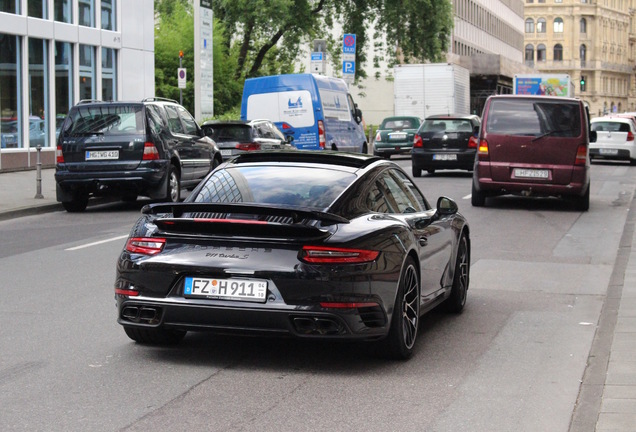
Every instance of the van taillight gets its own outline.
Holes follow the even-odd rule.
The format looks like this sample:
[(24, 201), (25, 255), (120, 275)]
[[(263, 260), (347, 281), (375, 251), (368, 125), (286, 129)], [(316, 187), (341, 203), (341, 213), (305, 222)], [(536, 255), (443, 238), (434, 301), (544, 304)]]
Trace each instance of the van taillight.
[(413, 147), (416, 148), (422, 148), (423, 146), (423, 141), (421, 136), (416, 134), (414, 137)]
[(587, 159), (588, 149), (586, 145), (582, 144), (578, 146), (576, 155), (575, 164), (576, 165), (586, 165), (587, 161)]
[(631, 131), (628, 131), (627, 137), (627, 141), (634, 141), (635, 136), (634, 135)]
[(468, 144), (468, 148), (472, 148), (477, 149), (479, 141), (477, 137), (473, 136), (472, 135), (469, 139)]
[(56, 151), (56, 163), (58, 164), (62, 164), (65, 162), (61, 146), (57, 146)]
[(324, 124), (322, 120), (318, 120), (318, 124), (319, 142), (319, 146), (322, 150), (326, 148), (326, 142), (325, 129)]
[(144, 150), (142, 160), (157, 160), (159, 159), (159, 155), (158, 151), (156, 147), (153, 143), (149, 142), (145, 142), (147, 143), (144, 143)]
[(478, 153), (479, 155), (488, 156), (489, 154), (488, 142), (484, 139), (483, 139), (479, 141), (478, 149)]

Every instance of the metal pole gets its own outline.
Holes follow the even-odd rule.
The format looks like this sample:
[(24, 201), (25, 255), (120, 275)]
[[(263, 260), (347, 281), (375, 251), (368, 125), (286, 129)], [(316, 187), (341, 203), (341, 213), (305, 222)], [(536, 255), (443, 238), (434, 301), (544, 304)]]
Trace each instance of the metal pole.
[(37, 160), (36, 165), (37, 169), (36, 182), (36, 194), (34, 198), (37, 199), (42, 199), (44, 198), (42, 194), (42, 176), (41, 169), (42, 165), (41, 160), (41, 149), (42, 149), (41, 145), (37, 145)]
[[(182, 90), (181, 88), (179, 89), (180, 95), (180, 105), (183, 105), (182, 98)], [(179, 59), (179, 68), (182, 68), (182, 58), (180, 54)]]

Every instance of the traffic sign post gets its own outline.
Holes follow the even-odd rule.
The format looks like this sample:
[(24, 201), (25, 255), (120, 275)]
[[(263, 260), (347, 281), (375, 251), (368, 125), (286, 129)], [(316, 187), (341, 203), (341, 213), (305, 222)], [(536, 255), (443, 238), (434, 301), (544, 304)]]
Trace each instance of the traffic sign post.
[(356, 43), (356, 34), (345, 34), (343, 37), (343, 63), (342, 69), (343, 77), (349, 84), (354, 82), (355, 75), (355, 65)]

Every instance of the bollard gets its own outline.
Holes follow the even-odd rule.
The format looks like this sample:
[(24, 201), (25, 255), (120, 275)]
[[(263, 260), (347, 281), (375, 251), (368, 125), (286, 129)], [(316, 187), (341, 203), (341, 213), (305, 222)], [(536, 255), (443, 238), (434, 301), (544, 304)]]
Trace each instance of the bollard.
[(36, 194), (34, 198), (37, 199), (42, 199), (44, 198), (42, 194), (42, 180), (41, 165), (42, 167), (41, 158), (41, 149), (42, 149), (41, 145), (37, 145), (37, 160), (36, 165), (37, 169), (36, 182)]

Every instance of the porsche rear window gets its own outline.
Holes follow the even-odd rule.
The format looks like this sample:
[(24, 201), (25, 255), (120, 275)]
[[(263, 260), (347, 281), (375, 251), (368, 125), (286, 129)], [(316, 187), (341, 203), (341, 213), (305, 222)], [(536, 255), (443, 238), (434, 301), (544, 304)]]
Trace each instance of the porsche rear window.
[(239, 202), (284, 205), (315, 208), (323, 209), (331, 205), (340, 194), (355, 180), (356, 176), (348, 172), (316, 168), (273, 165), (261, 166), (231, 166), (223, 170), (216, 171), (207, 181), (193, 201), (203, 203), (226, 203)]
[(487, 116), (486, 132), (490, 133), (510, 135), (530, 135), (537, 136), (545, 134), (563, 137), (578, 137), (581, 133), (581, 123), (580, 106), (577, 102), (554, 101), (543, 101), (535, 99), (498, 99), (491, 102)]

